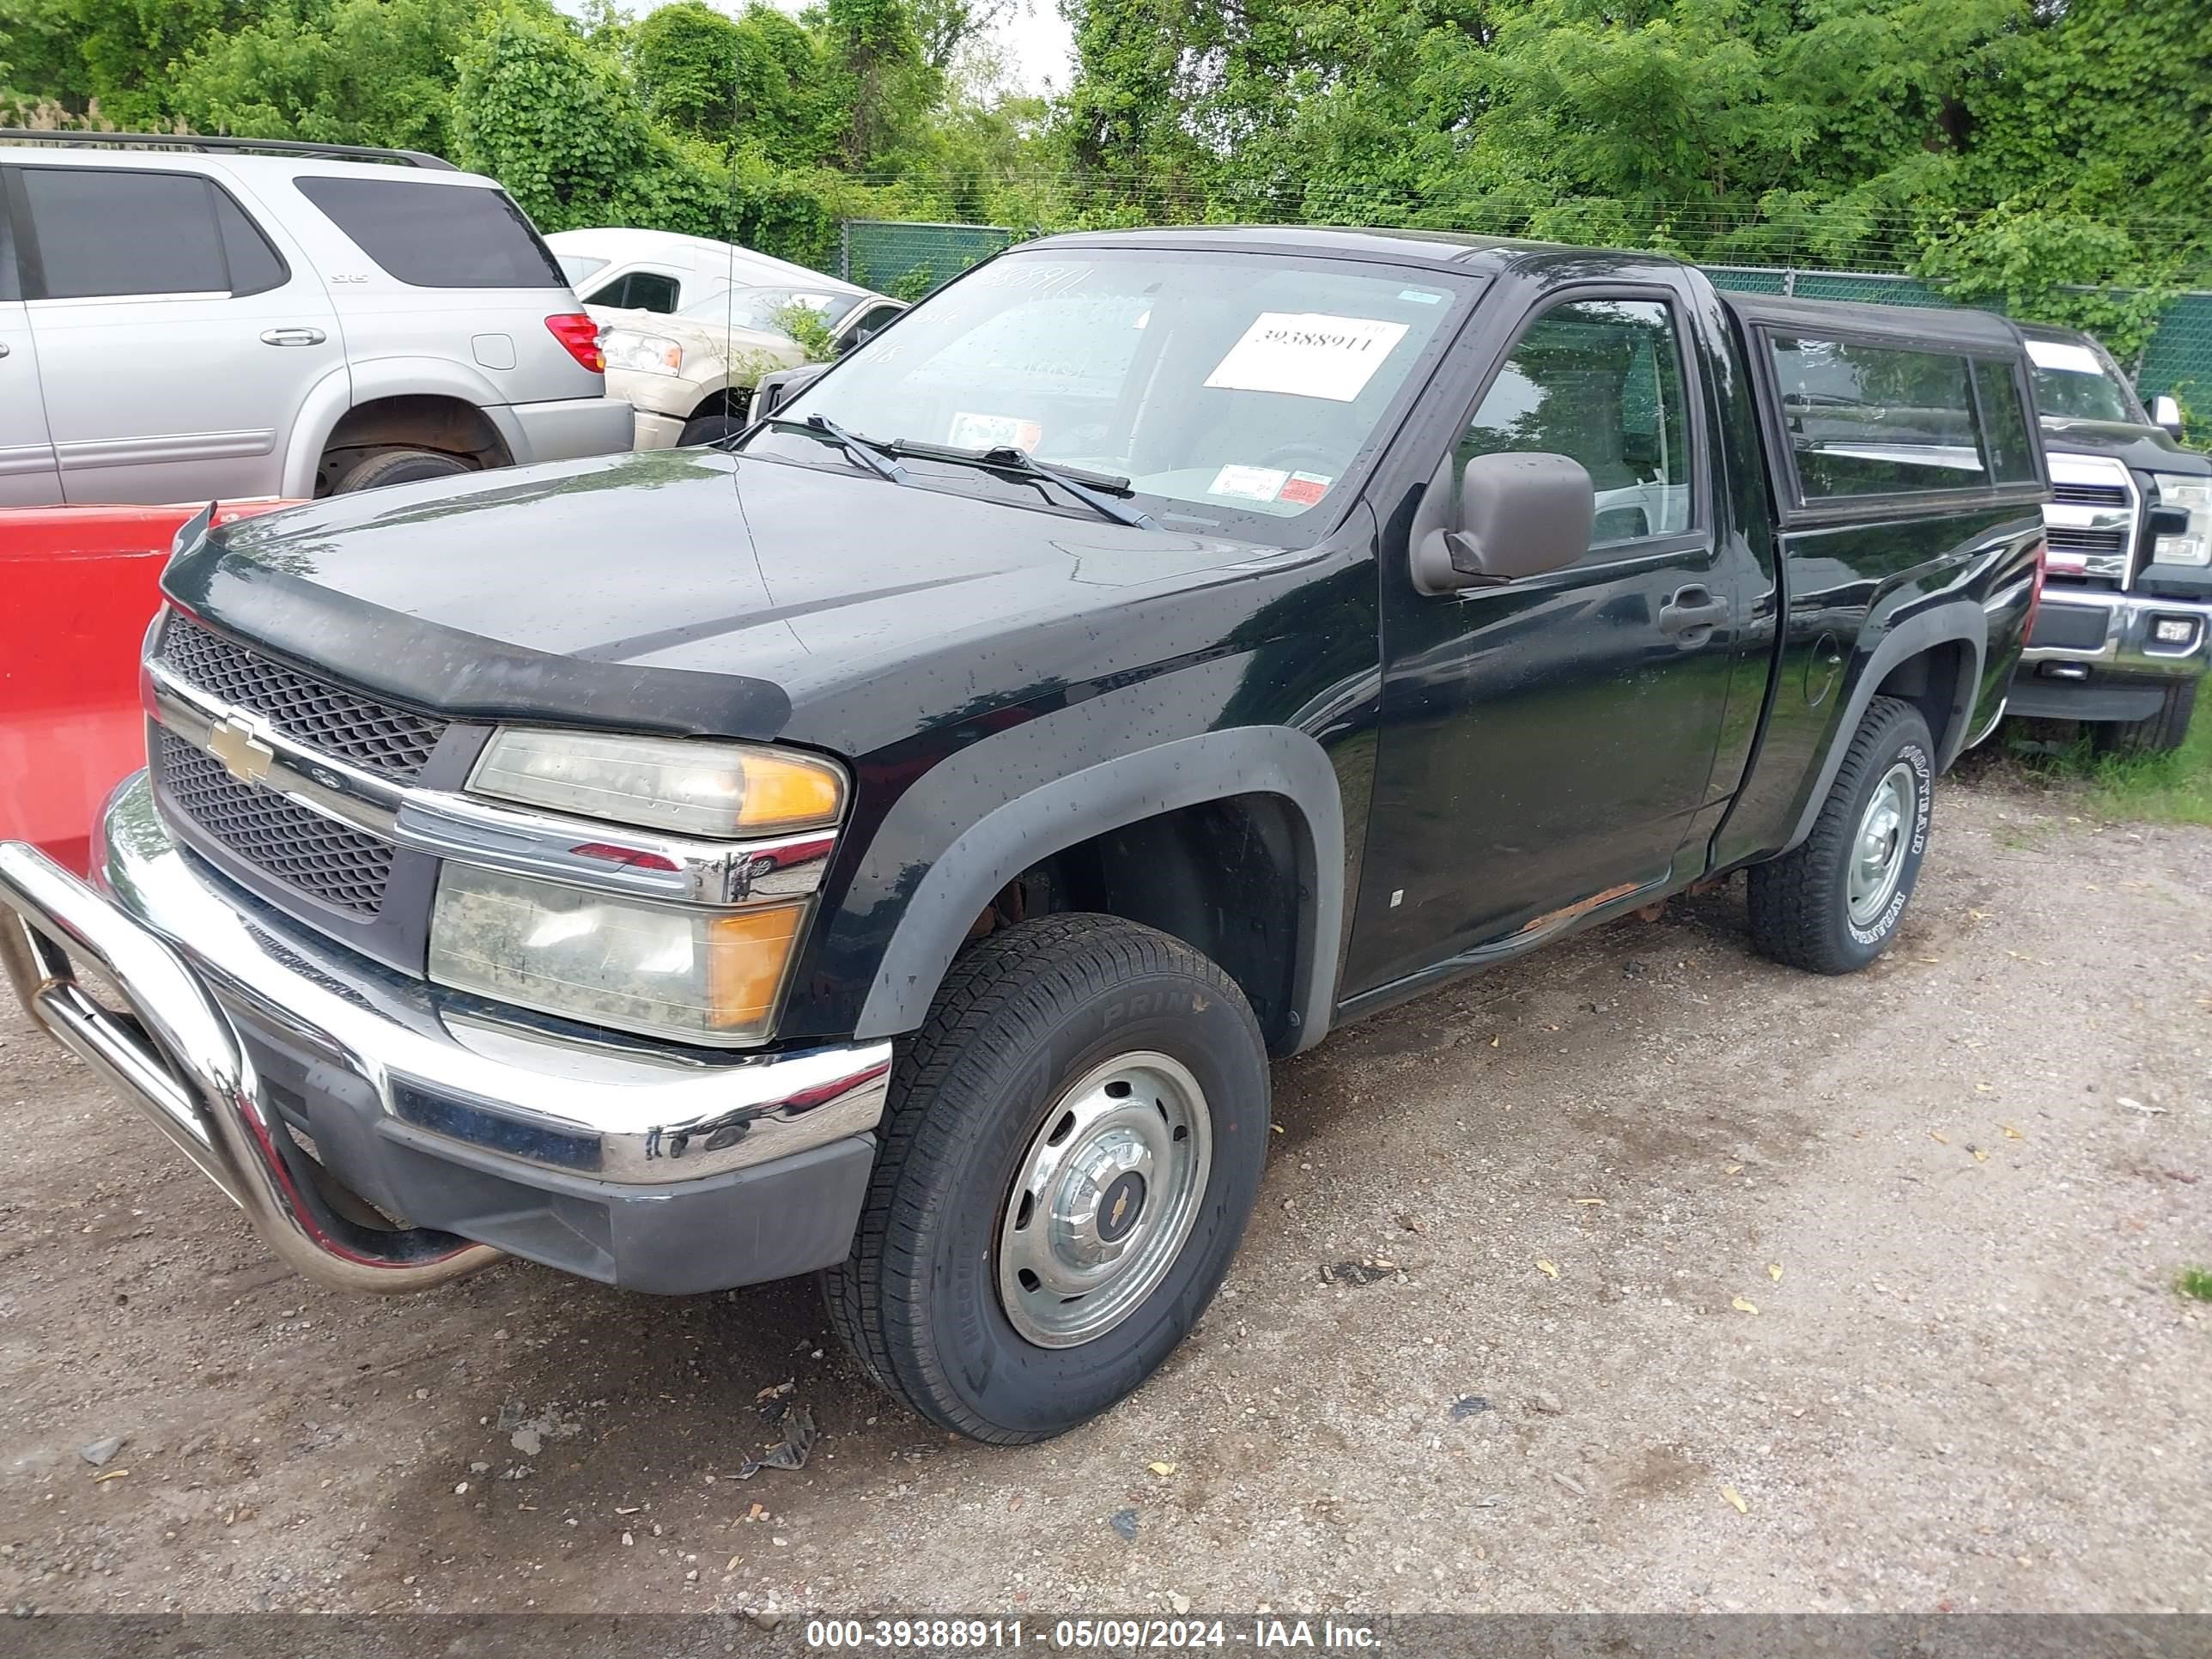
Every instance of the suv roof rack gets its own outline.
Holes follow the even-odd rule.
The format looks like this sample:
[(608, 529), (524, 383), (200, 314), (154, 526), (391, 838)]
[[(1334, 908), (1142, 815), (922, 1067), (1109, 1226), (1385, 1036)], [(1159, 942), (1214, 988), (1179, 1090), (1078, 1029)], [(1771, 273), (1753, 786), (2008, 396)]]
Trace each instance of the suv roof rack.
[(0, 128), (0, 142), (52, 143), (70, 146), (106, 146), (264, 154), (394, 163), (434, 170), (458, 171), (453, 163), (441, 157), (420, 151), (344, 144), (188, 134), (160, 134)]

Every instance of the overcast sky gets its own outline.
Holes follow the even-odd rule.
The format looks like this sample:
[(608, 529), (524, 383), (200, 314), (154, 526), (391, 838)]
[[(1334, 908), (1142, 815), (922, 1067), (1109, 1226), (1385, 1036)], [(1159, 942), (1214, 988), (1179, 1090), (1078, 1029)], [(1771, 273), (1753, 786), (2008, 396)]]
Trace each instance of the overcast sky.
[(1002, 27), (1001, 41), (1012, 75), (1018, 85), (1026, 91), (1065, 90), (1072, 79), (1073, 45), (1071, 31), (1054, 0), (1016, 0), (1015, 15)]

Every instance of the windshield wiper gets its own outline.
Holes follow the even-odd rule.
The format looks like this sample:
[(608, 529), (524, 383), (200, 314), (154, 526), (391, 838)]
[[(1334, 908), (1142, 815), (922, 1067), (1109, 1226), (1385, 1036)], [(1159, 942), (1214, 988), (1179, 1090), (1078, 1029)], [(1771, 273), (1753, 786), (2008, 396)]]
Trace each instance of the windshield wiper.
[(976, 465), (995, 471), (1048, 481), (1057, 485), (1104, 518), (1131, 527), (1157, 530), (1157, 523), (1146, 514), (1121, 507), (1107, 497), (1110, 494), (1127, 495), (1133, 493), (1131, 479), (1083, 469), (1058, 467), (1041, 462), (1017, 446), (1001, 446), (976, 450), (900, 438), (887, 447), (892, 453), (950, 463)]
[(885, 459), (885, 453), (895, 453), (896, 447), (854, 434), (824, 416), (816, 414), (803, 417), (769, 415), (764, 422), (770, 427), (805, 432), (822, 441), (836, 443), (845, 450), (851, 458), (884, 479), (896, 483), (908, 483), (908, 475), (895, 459)]

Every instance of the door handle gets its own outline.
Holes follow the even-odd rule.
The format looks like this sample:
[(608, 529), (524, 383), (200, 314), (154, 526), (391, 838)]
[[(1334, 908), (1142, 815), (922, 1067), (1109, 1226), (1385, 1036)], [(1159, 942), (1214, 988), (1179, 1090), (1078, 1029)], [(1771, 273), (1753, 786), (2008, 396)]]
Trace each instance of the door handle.
[(273, 328), (264, 331), (259, 337), (263, 343), (274, 346), (311, 346), (323, 343), (326, 337), (323, 330), (309, 327)]
[(1692, 635), (1701, 636), (1729, 619), (1730, 607), (1726, 600), (1715, 599), (1705, 586), (1692, 584), (1678, 590), (1657, 611), (1658, 623), (1662, 633), (1691, 644), (1698, 641)]
[(0, 342), (0, 358), (4, 358), (10, 354), (11, 348), (4, 342)]

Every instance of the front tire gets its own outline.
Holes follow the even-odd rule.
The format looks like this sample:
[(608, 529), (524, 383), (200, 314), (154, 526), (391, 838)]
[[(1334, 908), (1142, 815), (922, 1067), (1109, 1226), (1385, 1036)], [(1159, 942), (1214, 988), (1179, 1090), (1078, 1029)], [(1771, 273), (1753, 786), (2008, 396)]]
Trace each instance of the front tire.
[(879, 1155), (848, 1260), (823, 1276), (831, 1323), (878, 1383), (932, 1422), (981, 1441), (1012, 1444), (1054, 1437), (1106, 1410), (1141, 1385), (1194, 1325), (1225, 1274), (1255, 1198), (1268, 1146), (1268, 1076), (1261, 1034), (1241, 990), (1216, 964), (1175, 938), (1117, 917), (1063, 914), (992, 935), (961, 957), (938, 992), (925, 1026), (901, 1048)]
[(2102, 723), (2093, 727), (2093, 745), (2098, 752), (2148, 754), (2169, 753), (2179, 749), (2185, 741), (2192, 717), (2199, 682), (2192, 678), (2172, 684), (2166, 690), (2163, 703), (2155, 714), (2136, 721)]
[(1781, 858), (1752, 866), (1748, 878), (1748, 912), (1753, 944), (1764, 956), (1789, 965), (1827, 975), (1855, 972), (1870, 963), (1893, 939), (1917, 882), (1929, 838), (1934, 748), (1925, 720), (1914, 706), (1895, 697), (1877, 697), (1869, 704), (1806, 842)]

